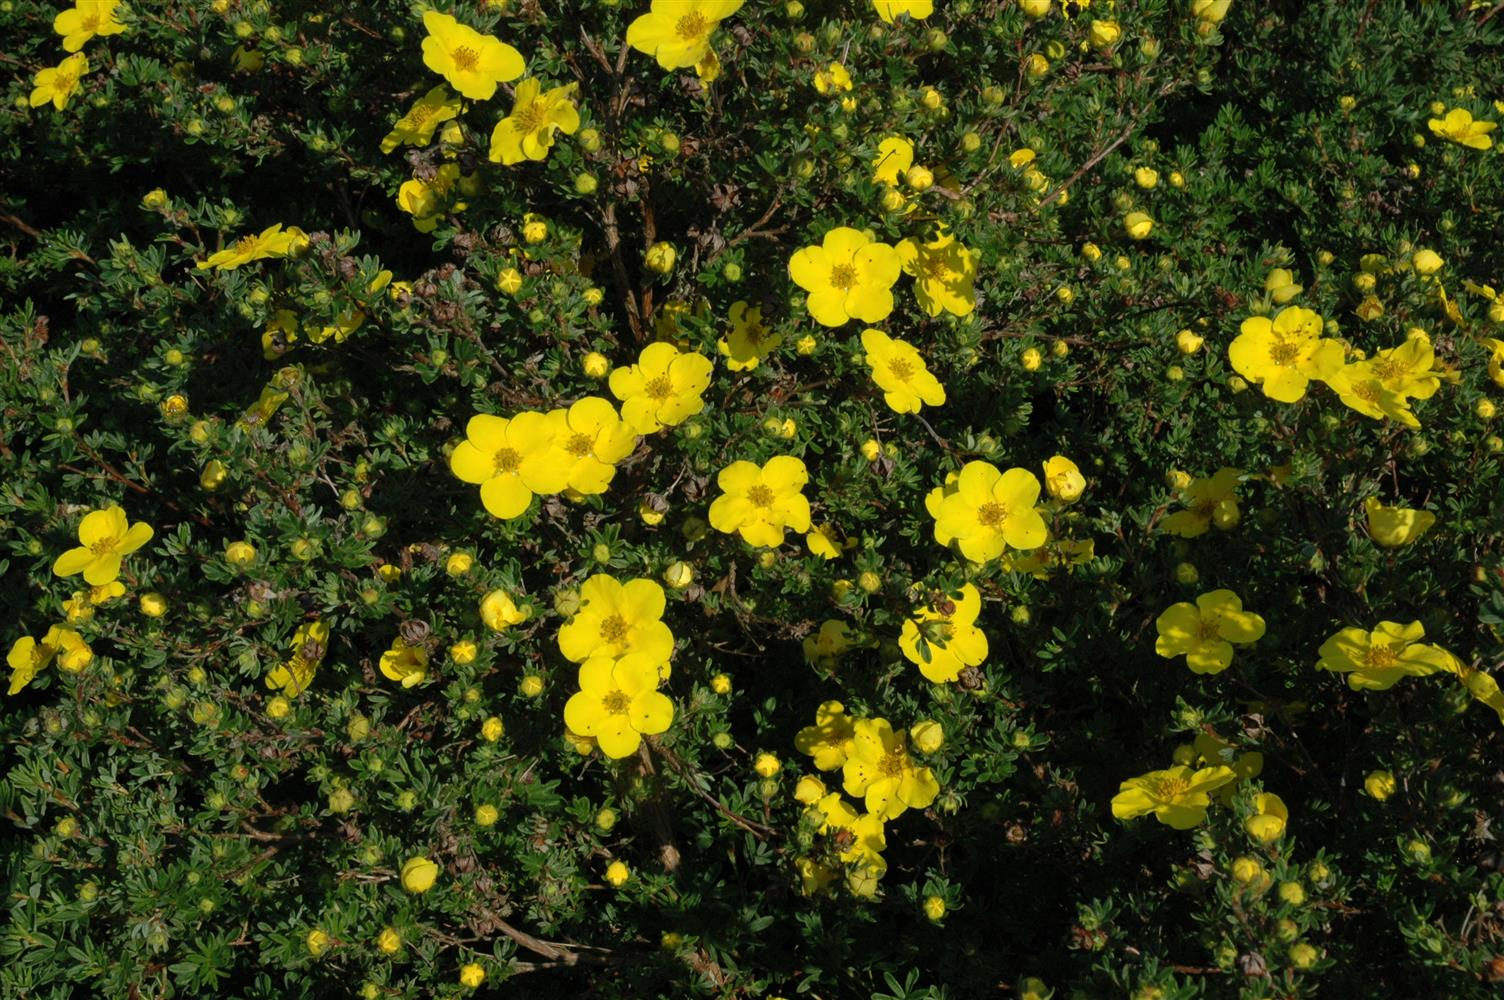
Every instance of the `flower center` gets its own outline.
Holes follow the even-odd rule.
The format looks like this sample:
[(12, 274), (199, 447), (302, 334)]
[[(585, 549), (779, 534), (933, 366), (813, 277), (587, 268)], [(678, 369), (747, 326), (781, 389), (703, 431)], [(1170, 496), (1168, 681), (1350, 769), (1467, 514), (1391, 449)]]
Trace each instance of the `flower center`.
[(85, 15), (81, 23), (81, 28), (83, 32), (92, 34), (96, 32), (100, 25), (100, 19), (97, 13), (93, 13)]
[(1219, 638), (1219, 632), (1220, 622), (1217, 616), (1209, 619), (1205, 618), (1201, 619), (1198, 628), (1198, 636), (1202, 641)]
[(1155, 797), (1163, 801), (1171, 801), (1185, 794), (1189, 788), (1189, 782), (1186, 778), (1178, 776), (1168, 776), (1158, 779), (1153, 790)]
[(999, 529), (1006, 520), (1008, 515), (1007, 507), (996, 502), (989, 501), (981, 506), (977, 512), (977, 519), (979, 524), (985, 527)]
[(548, 109), (542, 101), (534, 101), (524, 108), (514, 112), (515, 125), (518, 130), (527, 133), (538, 131), (545, 125), (548, 117)]
[(602, 706), (609, 715), (626, 715), (630, 707), (631, 699), (625, 692), (615, 688), (602, 698)]
[(89, 546), (91, 552), (97, 555), (104, 555), (112, 552), (119, 546), (119, 538), (115, 536), (107, 536), (96, 541)]
[(577, 458), (583, 457), (591, 452), (593, 445), (593, 440), (590, 436), (583, 433), (576, 433), (565, 443), (565, 451)]
[(1397, 659), (1397, 652), (1393, 646), (1386, 644), (1377, 644), (1371, 646), (1365, 655), (1365, 662), (1367, 666), (1377, 669), (1385, 669), (1393, 666)]
[(693, 12), (679, 18), (675, 26), (675, 32), (680, 38), (687, 41), (697, 39), (707, 32), (708, 23), (705, 17), (699, 12)]
[(1353, 385), (1354, 394), (1367, 402), (1376, 404), (1380, 397), (1380, 385), (1374, 380), (1364, 380)]
[(905, 756), (902, 752), (890, 752), (882, 757), (878, 764), (878, 770), (886, 778), (898, 778), (904, 773), (906, 763)]
[(1280, 342), (1273, 345), (1270, 349), (1270, 357), (1275, 365), (1288, 366), (1295, 362), (1300, 352), (1300, 344), (1292, 342)]
[(240, 238), (234, 245), (233, 249), (236, 254), (249, 254), (255, 251), (259, 242), (259, 235), (251, 235)]
[(1396, 379), (1405, 374), (1406, 370), (1404, 366), (1389, 359), (1380, 359), (1373, 362), (1372, 369), (1375, 376), (1382, 380)]
[(889, 360), (888, 367), (894, 377), (902, 381), (908, 381), (915, 373), (915, 369), (908, 360), (900, 358)]
[(771, 488), (761, 483), (750, 488), (747, 493), (747, 499), (755, 506), (765, 508), (771, 506), (775, 499), (775, 494)]
[(666, 375), (662, 375), (648, 382), (645, 386), (645, 393), (651, 398), (660, 402), (665, 401), (673, 395), (673, 387), (672, 380)]
[(857, 273), (855, 267), (849, 264), (843, 264), (832, 267), (829, 280), (832, 287), (844, 291), (849, 290), (857, 284)]
[(619, 615), (613, 615), (602, 621), (600, 628), (601, 637), (608, 643), (616, 644), (622, 642), (629, 630), (629, 624)]
[(477, 69), (479, 61), (479, 55), (478, 51), (468, 46), (460, 46), (451, 51), (451, 59), (458, 70), (465, 72), (472, 72)]
[(493, 456), (493, 466), (497, 474), (515, 473), (520, 466), (522, 455), (515, 449), (508, 447), (503, 447), (495, 452)]
[(409, 111), (408, 118), (412, 128), (421, 130), (435, 114), (437, 110), (428, 104), (419, 103)]

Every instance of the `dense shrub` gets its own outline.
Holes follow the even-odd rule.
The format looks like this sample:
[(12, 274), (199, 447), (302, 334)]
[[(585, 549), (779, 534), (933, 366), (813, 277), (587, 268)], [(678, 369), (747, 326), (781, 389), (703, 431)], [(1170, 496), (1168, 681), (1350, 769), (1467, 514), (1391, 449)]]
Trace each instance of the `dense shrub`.
[(1493, 824), (1501, 819), (1504, 478), (1495, 409), (1504, 385), (1504, 143), (1504, 18), (1493, 3), (1179, 0), (605, 0), (326, 4), (283, 0), (78, 0), (79, 8), (3, 0), (7, 99), (0, 115), (0, 500), (10, 696), (3, 701), (6, 922), (0, 950), (4, 997), (587, 995), (889, 997), (1494, 996), (1504, 978), (1504, 883)]

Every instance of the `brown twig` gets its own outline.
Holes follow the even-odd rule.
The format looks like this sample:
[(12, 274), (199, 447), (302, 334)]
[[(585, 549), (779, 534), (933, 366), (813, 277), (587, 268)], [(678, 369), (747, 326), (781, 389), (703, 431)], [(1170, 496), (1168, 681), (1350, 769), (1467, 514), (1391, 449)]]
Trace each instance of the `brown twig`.
[(685, 781), (693, 792), (738, 826), (762, 839), (776, 838), (780, 835), (777, 830), (750, 820), (730, 809), (699, 786), (698, 777), (681, 758), (651, 738), (648, 742), (656, 750)]

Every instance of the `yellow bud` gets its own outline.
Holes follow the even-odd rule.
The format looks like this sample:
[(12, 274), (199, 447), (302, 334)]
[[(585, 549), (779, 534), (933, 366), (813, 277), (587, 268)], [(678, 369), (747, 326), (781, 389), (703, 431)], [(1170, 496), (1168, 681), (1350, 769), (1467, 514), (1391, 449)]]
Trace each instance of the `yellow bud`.
[(713, 691), (719, 695), (726, 695), (730, 693), (732, 689), (732, 679), (726, 673), (719, 673), (712, 677), (710, 681), (710, 685)]
[(474, 821), (478, 826), (487, 827), (494, 825), (499, 820), (499, 811), (493, 804), (481, 804), (474, 809)]
[(484, 720), (481, 729), (482, 738), (488, 742), (497, 742), (504, 733), (505, 728), (502, 720), (495, 716), (491, 716)]
[(614, 888), (620, 888), (630, 879), (631, 875), (630, 871), (626, 864), (619, 860), (612, 862), (607, 868), (604, 876), (607, 883)]
[(928, 919), (933, 922), (938, 922), (943, 919), (946, 912), (946, 905), (943, 899), (937, 895), (930, 895), (923, 901), (923, 911)]
[(676, 591), (685, 589), (693, 583), (694, 577), (693, 568), (687, 563), (683, 561), (675, 561), (665, 568), (662, 577), (665, 584), (671, 589)]
[(1369, 796), (1380, 802), (1387, 800), (1398, 788), (1395, 776), (1390, 771), (1380, 770), (1369, 773), (1365, 778), (1364, 783), (1365, 790)]
[(165, 598), (159, 593), (153, 591), (142, 594), (139, 599), (139, 606), (142, 613), (152, 618), (159, 618), (165, 615), (168, 606)]
[(1021, 353), (1019, 363), (1024, 370), (1032, 372), (1037, 371), (1042, 367), (1043, 358), (1041, 352), (1036, 348), (1031, 347), (1026, 349)]
[(419, 855), (408, 859), (402, 867), (400, 877), (403, 888), (409, 893), (418, 894), (426, 892), (434, 885), (439, 873), (438, 864), (424, 856)]
[(753, 767), (755, 772), (763, 778), (769, 778), (775, 775), (781, 770), (782, 766), (778, 758), (770, 753), (763, 752), (756, 756)]
[(228, 471), (225, 465), (219, 460), (215, 459), (206, 464), (200, 475), (200, 486), (207, 491), (215, 491), (222, 485), (228, 475)]
[(598, 352), (589, 352), (582, 361), (582, 369), (586, 376), (596, 380), (604, 378), (609, 374), (611, 366), (606, 356)]
[(1149, 236), (1154, 226), (1153, 219), (1141, 210), (1127, 213), (1124, 220), (1125, 229), (1130, 238), (1137, 240), (1143, 240)]
[(159, 211), (167, 206), (169, 202), (169, 197), (163, 188), (157, 188), (148, 192), (143, 196), (142, 203), (143, 207), (152, 210), (157, 210)]
[(1176, 345), (1180, 353), (1188, 356), (1196, 353), (1204, 343), (1204, 338), (1188, 329), (1181, 329), (1176, 336)]
[(1158, 173), (1151, 168), (1145, 167), (1139, 167), (1134, 172), (1135, 183), (1142, 188), (1147, 189), (1152, 189), (1156, 187), (1158, 183)]
[(471, 962), (461, 966), (459, 973), (459, 981), (462, 986), (471, 989), (479, 988), (484, 982), (486, 978), (485, 968), (478, 963)]
[(380, 931), (377, 941), (378, 947), (383, 953), (394, 954), (402, 948), (402, 940), (400, 934), (393, 928), (389, 926)]
[(864, 459), (870, 462), (876, 461), (881, 456), (881, 445), (874, 439), (868, 439), (861, 444), (860, 451)]
[(473, 566), (474, 562), (473, 556), (464, 552), (457, 552), (451, 554), (446, 561), (445, 568), (446, 574), (452, 577), (458, 577), (469, 573)]
[(660, 274), (667, 274), (673, 270), (677, 256), (676, 251), (672, 244), (661, 241), (652, 245), (648, 250), (645, 256), (645, 265), (651, 270)]
[(513, 296), (523, 287), (523, 277), (520, 271), (512, 267), (508, 267), (501, 270), (497, 277), (496, 286), (500, 291)]
[(922, 192), (933, 186), (934, 180), (933, 173), (926, 167), (916, 164), (908, 169), (905, 175), (905, 181), (910, 188), (917, 192)]
[(925, 720), (915, 724), (910, 730), (910, 735), (915, 749), (927, 754), (936, 752), (943, 747), (945, 740), (944, 729), (940, 723), (932, 720)]
[(529, 698), (534, 698), (542, 694), (544, 687), (544, 679), (539, 675), (530, 673), (523, 676), (519, 684), (519, 689), (522, 695)]

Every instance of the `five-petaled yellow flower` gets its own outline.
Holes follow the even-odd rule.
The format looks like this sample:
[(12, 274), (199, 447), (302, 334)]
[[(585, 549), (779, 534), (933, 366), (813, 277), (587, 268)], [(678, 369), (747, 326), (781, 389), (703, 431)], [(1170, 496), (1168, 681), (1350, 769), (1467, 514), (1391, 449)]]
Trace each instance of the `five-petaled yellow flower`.
[(461, 109), (461, 97), (451, 92), (444, 84), (439, 84), (412, 105), (405, 115), (396, 122), (392, 130), (384, 138), (380, 146), (382, 153), (390, 153), (401, 144), (423, 147), (429, 144), (438, 125), (457, 117)]
[(874, 8), (881, 20), (887, 23), (893, 23), (898, 16), (906, 15), (916, 20), (924, 20), (933, 13), (933, 0), (872, 0)]
[(700, 412), (705, 407), (701, 395), (710, 382), (713, 363), (698, 352), (682, 352), (671, 343), (656, 342), (646, 346), (641, 352), (637, 365), (612, 370), (608, 383), (611, 391), (622, 404), (621, 416), (638, 434), (650, 434), (678, 424)]
[(590, 495), (604, 492), (614, 476), (616, 464), (632, 453), (636, 446), (637, 436), (634, 430), (623, 422), (610, 402), (602, 398), (591, 396), (579, 400), (566, 409), (552, 410), (547, 416), (553, 430), (552, 451), (545, 456), (545, 461), (554, 465), (565, 478), (565, 487), (581, 494)]
[(1466, 147), (1478, 150), (1488, 150), (1494, 143), (1489, 133), (1497, 128), (1497, 123), (1483, 120), (1475, 120), (1467, 109), (1455, 108), (1448, 111), (1444, 118), (1440, 119), (1433, 118), (1428, 120), (1428, 125), (1433, 134)]
[(1229, 346), (1229, 360), (1238, 374), (1261, 387), (1266, 396), (1279, 402), (1292, 403), (1304, 397), (1310, 380), (1326, 380), (1338, 372), (1343, 362), (1343, 347), (1338, 341), (1319, 336), (1325, 327), (1321, 316), (1314, 311), (1296, 306), (1289, 306), (1281, 310), (1272, 320), (1262, 316), (1249, 317), (1241, 323), (1240, 334)]
[(1265, 622), (1259, 615), (1243, 610), (1239, 597), (1232, 590), (1220, 589), (1198, 596), (1195, 603), (1179, 602), (1164, 611), (1156, 621), (1158, 636), (1155, 649), (1160, 657), (1169, 658), (1185, 655), (1188, 668), (1199, 674), (1219, 673), (1230, 665), (1233, 654), (1233, 643), (1250, 645), (1265, 634)]
[(935, 683), (946, 683), (957, 680), (963, 668), (980, 665), (988, 655), (988, 641), (986, 635), (974, 624), (981, 608), (980, 592), (969, 582), (962, 586), (959, 599), (942, 598), (930, 606), (918, 610), (914, 616), (903, 623), (899, 646), (906, 658), (918, 665), (923, 676)]
[(806, 467), (799, 458), (779, 454), (770, 459), (761, 467), (750, 461), (735, 461), (720, 472), (717, 481), (723, 493), (710, 506), (708, 515), (711, 526), (724, 533), (739, 533), (747, 543), (756, 546), (775, 547), (782, 544), (786, 528), (802, 533), (810, 530), (810, 510), (808, 502), (801, 492), (808, 479)]
[(1236, 780), (1237, 774), (1228, 766), (1214, 766), (1195, 770), (1186, 766), (1176, 766), (1165, 770), (1152, 772), (1122, 781), (1118, 794), (1111, 801), (1112, 816), (1122, 821), (1153, 813), (1158, 821), (1179, 830), (1189, 829), (1203, 821), (1211, 801), (1209, 793)]
[(729, 307), (728, 316), (731, 323), (731, 332), (719, 339), (717, 346), (720, 354), (727, 358), (727, 367), (733, 371), (752, 370), (773, 350), (782, 343), (782, 335), (771, 331), (763, 322), (761, 308), (749, 305), (745, 300), (738, 300)]
[(977, 255), (942, 231), (932, 242), (922, 243), (912, 239), (902, 240), (896, 247), (904, 272), (915, 278), (915, 295), (928, 316), (937, 316), (943, 311), (959, 316), (969, 315), (974, 309), (976, 300), (974, 286), (978, 260)]
[(580, 691), (570, 697), (564, 708), (564, 720), (569, 729), (582, 736), (593, 737), (605, 755), (613, 759), (625, 758), (636, 752), (643, 736), (664, 733), (672, 723), (674, 711), (673, 701), (657, 690), (660, 673), (652, 657), (641, 654), (630, 654), (617, 659), (607, 656), (594, 657), (584, 662), (579, 669)]
[(499, 84), (520, 77), (526, 68), (523, 58), (515, 48), (456, 20), (453, 16), (430, 10), (422, 18), (427, 33), (422, 44), (423, 61), (428, 68), (444, 77), (453, 88), (466, 98), (473, 100), (487, 100), (493, 96)]
[(31, 636), (23, 636), (14, 643), (7, 657), (7, 662), (12, 672), (7, 695), (14, 695), (23, 689), (44, 669), (51, 663), (59, 648), (59, 626), (54, 626), (41, 641)]
[(815, 725), (800, 729), (795, 738), (795, 747), (802, 753), (812, 757), (814, 766), (820, 771), (833, 771), (843, 767), (854, 749), (854, 722), (845, 712), (844, 706), (838, 701), (831, 700), (821, 703), (816, 712)]
[(289, 227), (285, 229), (279, 222), (258, 233), (244, 236), (227, 248), (219, 251), (197, 264), (198, 269), (234, 270), (243, 264), (262, 259), (287, 256), (307, 244), (307, 236), (299, 227)]
[(639, 16), (629, 25), (626, 37), (627, 44), (638, 51), (654, 56), (662, 69), (671, 70), (695, 66), (713, 55), (710, 38), (720, 21), (734, 14), (745, 0), (652, 0), (649, 12)]
[(938, 794), (939, 784), (931, 768), (915, 766), (906, 746), (906, 735), (893, 729), (886, 719), (860, 719), (854, 722), (851, 752), (843, 766), (843, 787), (847, 794), (863, 799), (868, 812), (881, 820), (895, 819), (909, 808), (921, 809), (930, 805)]
[(580, 117), (573, 99), (578, 84), (571, 83), (542, 93), (539, 79), (529, 77), (517, 85), (512, 113), (498, 123), (492, 133), (489, 160), (511, 166), (526, 160), (540, 161), (546, 158), (554, 142), (555, 133), (574, 134), (580, 126)]
[(654, 581), (643, 578), (629, 580), (624, 584), (608, 575), (598, 574), (589, 578), (580, 589), (581, 604), (574, 616), (560, 629), (557, 637), (560, 650), (568, 660), (581, 663), (594, 658), (621, 658), (631, 654), (645, 658), (661, 673), (673, 654), (674, 640), (671, 629), (660, 620), (667, 604), (663, 588)]
[(116, 8), (120, 6), (120, 0), (75, 0), (75, 6), (57, 14), (52, 26), (56, 33), (63, 36), (63, 48), (70, 53), (78, 52), (93, 37), (114, 35), (126, 31), (126, 26), (115, 19)]
[(984, 563), (1001, 555), (1005, 547), (1023, 550), (1035, 549), (1045, 543), (1048, 533), (1042, 514), (1036, 506), (1041, 490), (1039, 479), (1025, 469), (1013, 468), (1003, 472), (987, 461), (971, 461), (964, 466), (953, 484), (947, 484), (931, 511), (935, 518), (934, 534), (936, 541), (945, 546), (955, 543), (964, 557), (971, 562)]
[(1326, 640), (1319, 649), (1318, 668), (1347, 674), (1349, 686), (1355, 690), (1385, 690), (1405, 676), (1426, 676), (1451, 667), (1451, 655), (1438, 647), (1419, 642), (1425, 633), (1420, 621), (1405, 624), (1383, 621), (1372, 631), (1352, 627), (1344, 628)]
[(33, 80), (34, 87), (29, 98), (30, 106), (35, 107), (51, 102), (56, 110), (62, 110), (78, 87), (82, 78), (89, 70), (89, 64), (86, 56), (80, 52), (65, 58), (55, 67), (49, 67), (39, 70)]
[(808, 293), (807, 306), (812, 317), (824, 326), (838, 327), (853, 319), (869, 323), (880, 322), (891, 314), (894, 302), (891, 290), (902, 269), (901, 258), (893, 247), (873, 240), (862, 232), (848, 227), (838, 227), (827, 232), (821, 245), (802, 248), (791, 257), (789, 265), (790, 278)]
[(1236, 501), (1236, 490), (1243, 473), (1237, 468), (1223, 467), (1210, 477), (1199, 477), (1192, 480), (1183, 492), (1182, 501), (1188, 509), (1170, 515), (1163, 520), (1163, 530), (1183, 538), (1192, 538), (1205, 534), (1214, 523), (1224, 530), (1235, 525), (1241, 516)]
[(390, 648), (382, 654), (379, 663), (380, 672), (390, 680), (399, 681), (404, 688), (411, 688), (427, 678), (428, 654), (422, 645), (410, 645), (401, 637), (394, 639)]
[(1429, 511), (1396, 506), (1392, 507), (1383, 505), (1376, 498), (1370, 497), (1365, 500), (1365, 512), (1369, 534), (1376, 544), (1382, 547), (1391, 548), (1409, 544), (1420, 537), (1434, 525), (1437, 517)]
[(894, 339), (877, 329), (866, 329), (861, 336), (861, 342), (873, 380), (884, 393), (887, 405), (897, 413), (917, 413), (924, 405), (941, 406), (946, 400), (945, 389), (927, 367), (923, 358), (915, 348), (905, 341)]
[(116, 504), (107, 508), (90, 512), (81, 521), (78, 530), (79, 547), (64, 552), (54, 562), (53, 571), (57, 576), (66, 577), (82, 573), (85, 582), (96, 587), (108, 584), (119, 576), (122, 558), (144, 546), (153, 536), (154, 532), (151, 526), (143, 522), (130, 524), (123, 509)]
[(330, 631), (328, 625), (320, 621), (312, 621), (304, 624), (297, 629), (292, 640), (292, 653), (289, 659), (272, 670), (265, 679), (266, 686), (273, 690), (281, 690), (286, 696), (295, 697), (307, 689), (314, 675), (326, 654)]
[(534, 412), (523, 412), (509, 419), (487, 414), (476, 414), (466, 424), (466, 440), (457, 445), (450, 457), (450, 469), (461, 481), (481, 485), (481, 500), (487, 511), (497, 518), (508, 520), (521, 516), (528, 508), (534, 495), (560, 492), (567, 483), (568, 469), (550, 460), (556, 425), (546, 415)]

